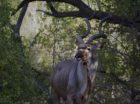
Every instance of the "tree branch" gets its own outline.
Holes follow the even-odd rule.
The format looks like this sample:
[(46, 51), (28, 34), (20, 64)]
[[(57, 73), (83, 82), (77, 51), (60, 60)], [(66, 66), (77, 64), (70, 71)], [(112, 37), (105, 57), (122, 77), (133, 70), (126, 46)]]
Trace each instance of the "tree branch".
[(57, 10), (56, 10), (51, 2), (50, 3), (49, 1), (48, 6), (51, 10), (52, 13), (57, 13)]
[(15, 26), (14, 31), (16, 39), (18, 37), (20, 37), (20, 30), (22, 23), (24, 17), (28, 7), (28, 4), (26, 4), (22, 9), (20, 13), (20, 15)]
[(48, 4), (48, 6), (51, 10), (52, 13), (47, 12), (42, 10), (36, 10), (42, 12), (48, 15), (60, 18), (65, 17), (86, 17), (83, 15), (82, 14), (80, 11), (76, 11), (64, 12), (58, 12), (54, 7), (50, 1)]
[(36, 11), (42, 12), (47, 15), (53, 16), (58, 18), (67, 17), (84, 17), (86, 16), (82, 15), (82, 13), (78, 11), (66, 12), (58, 12), (52, 13), (42, 10), (38, 10)]
[[(21, 2), (16, 10), (13, 14), (15, 13), (26, 4), (27, 4), (34, 1), (46, 1), (47, 3), (52, 2), (52, 3), (54, 2), (67, 3), (74, 6), (79, 9), (80, 12), (66, 12), (60, 13), (62, 12), (55, 12), (55, 7), (54, 9), (51, 5), (50, 8), (53, 12), (54, 13), (50, 15), (52, 16), (59, 17), (63, 18), (61, 17), (77, 17), (86, 18), (84, 17), (91, 19), (96, 19), (101, 20), (101, 19), (110, 15), (111, 15), (111, 18), (107, 20), (105, 20), (109, 23), (115, 24), (119, 24), (124, 26), (132, 28), (133, 27), (137, 29), (139, 32), (140, 30), (140, 23), (126, 18), (115, 15), (114, 14), (105, 12), (92, 10), (92, 9), (81, 0), (25, 0)], [(49, 14), (48, 12), (47, 14)]]

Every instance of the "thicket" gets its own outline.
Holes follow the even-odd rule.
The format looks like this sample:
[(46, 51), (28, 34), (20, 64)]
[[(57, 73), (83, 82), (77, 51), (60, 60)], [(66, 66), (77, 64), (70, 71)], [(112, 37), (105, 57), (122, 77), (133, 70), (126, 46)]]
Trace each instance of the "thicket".
[[(41, 27), (39, 33), (35, 35), (32, 40), (27, 39), (23, 36), (19, 38), (15, 37), (13, 30), (14, 25), (11, 24), (17, 20), (17, 15), (11, 18), (11, 12), (16, 8), (19, 3), (19, 0), (2, 0), (0, 3), (0, 104), (27, 104), (25, 103), (34, 104), (48, 104), (49, 102), (50, 94), (49, 77), (54, 65), (61, 60), (73, 57), (76, 50), (75, 40), (76, 34), (85, 32), (85, 25), (83, 19), (67, 18), (58, 18), (47, 16), (42, 17), (42, 21), (47, 21), (48, 18), (51, 23), (44, 22), (44, 27)], [(140, 102), (140, 51), (140, 33), (136, 30), (131, 28), (127, 28), (120, 25), (115, 25), (106, 23), (103, 28), (108, 37), (105, 44), (103, 49), (99, 51), (101, 66), (98, 71), (96, 82), (95, 90), (92, 97), (93, 101), (93, 104), (139, 104)], [(101, 5), (101, 9), (104, 11), (111, 12), (117, 15), (140, 21), (140, 4), (139, 0), (102, 0)], [(91, 21), (92, 29), (90, 34), (94, 34), (97, 30), (98, 25), (98, 21)], [(71, 6), (61, 5), (58, 3), (54, 5), (61, 10), (65, 10), (74, 9)], [(86, 1), (93, 9), (98, 9), (96, 4), (96, 0), (88, 0)]]

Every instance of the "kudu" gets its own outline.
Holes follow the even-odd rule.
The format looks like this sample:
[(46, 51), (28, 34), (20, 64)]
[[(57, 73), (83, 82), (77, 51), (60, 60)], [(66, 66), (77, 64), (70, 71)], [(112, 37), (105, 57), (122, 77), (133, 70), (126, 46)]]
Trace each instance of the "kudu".
[[(75, 59), (71, 59), (63, 61), (57, 64), (55, 67), (51, 77), (51, 84), (52, 88), (59, 99), (60, 98), (64, 98), (62, 99), (66, 101), (66, 104), (88, 104), (89, 99), (91, 91), (92, 91), (93, 84), (95, 80), (96, 71), (98, 66), (98, 59), (97, 48), (101, 48), (101, 44), (98, 44), (92, 45), (92, 41), (99, 38), (106, 38), (106, 35), (104, 35), (101, 29), (102, 25), (102, 23), (106, 20), (104, 19), (102, 20), (99, 25), (99, 32), (96, 34), (92, 36), (85, 42), (83, 40), (90, 32), (91, 27), (89, 21), (86, 19), (87, 26), (88, 28), (85, 34), (81, 36), (79, 34), (77, 37), (76, 42), (78, 47), (78, 51), (76, 54)], [(58, 103), (56, 100), (55, 104), (60, 104), (60, 99), (58, 101)]]

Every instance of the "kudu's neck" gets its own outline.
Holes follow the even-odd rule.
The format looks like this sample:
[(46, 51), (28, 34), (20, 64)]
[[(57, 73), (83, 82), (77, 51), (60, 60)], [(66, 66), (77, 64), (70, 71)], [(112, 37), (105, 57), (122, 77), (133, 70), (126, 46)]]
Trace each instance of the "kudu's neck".
[(93, 83), (95, 79), (97, 68), (98, 70), (98, 63), (99, 65), (98, 59), (98, 55), (97, 54), (93, 55), (89, 60), (88, 65), (88, 75), (90, 79), (91, 83)]
[(96, 55), (92, 56), (94, 57), (89, 58), (86, 64), (81, 60), (78, 61), (77, 68), (77, 73), (78, 87), (78, 94), (83, 95), (84, 95), (85, 91), (86, 93), (87, 88), (90, 88), (87, 90), (91, 90), (92, 86), (92, 84), (94, 81), (96, 75), (96, 71), (98, 66), (98, 56)]

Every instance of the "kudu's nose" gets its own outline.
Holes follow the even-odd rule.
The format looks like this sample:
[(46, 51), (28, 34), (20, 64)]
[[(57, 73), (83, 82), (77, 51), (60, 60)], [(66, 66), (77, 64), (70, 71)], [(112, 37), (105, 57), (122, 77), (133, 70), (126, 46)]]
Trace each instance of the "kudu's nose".
[(82, 57), (83, 55), (82, 59), (83, 63), (87, 64), (86, 63), (88, 62), (89, 56), (89, 50), (87, 49), (85, 49), (82, 54), (83, 54)]
[(79, 60), (81, 59), (85, 65), (88, 61), (89, 55), (89, 51), (86, 47), (86, 49), (81, 49), (76, 53), (75, 57), (78, 61)]

